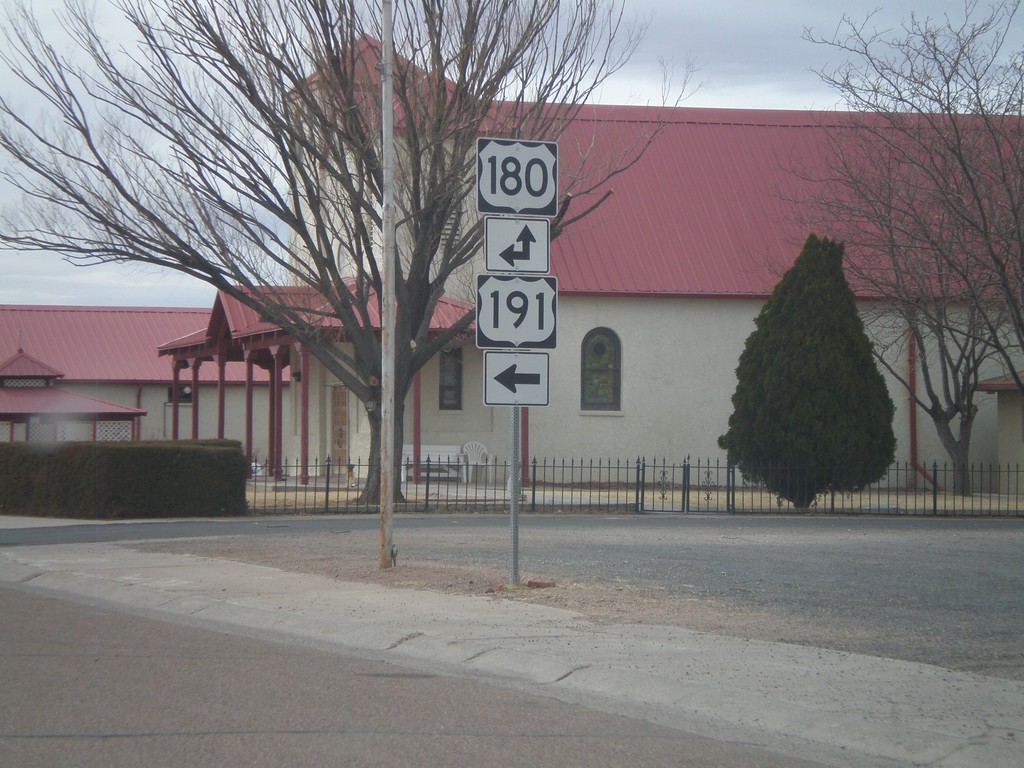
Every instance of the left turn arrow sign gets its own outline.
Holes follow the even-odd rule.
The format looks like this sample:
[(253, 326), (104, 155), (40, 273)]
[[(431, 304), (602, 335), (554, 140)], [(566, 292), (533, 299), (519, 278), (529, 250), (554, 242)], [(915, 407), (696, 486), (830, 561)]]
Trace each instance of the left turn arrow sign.
[(484, 404), (491, 405), (547, 406), (549, 399), (549, 354), (542, 352), (502, 352), (489, 350), (484, 352)]

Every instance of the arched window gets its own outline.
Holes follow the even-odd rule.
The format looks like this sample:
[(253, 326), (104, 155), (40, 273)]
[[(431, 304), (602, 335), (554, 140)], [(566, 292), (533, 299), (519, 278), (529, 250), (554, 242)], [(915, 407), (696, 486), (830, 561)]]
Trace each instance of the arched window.
[(620, 410), (621, 400), (621, 345), (618, 337), (611, 329), (600, 327), (592, 330), (585, 336), (581, 348), (581, 410)]

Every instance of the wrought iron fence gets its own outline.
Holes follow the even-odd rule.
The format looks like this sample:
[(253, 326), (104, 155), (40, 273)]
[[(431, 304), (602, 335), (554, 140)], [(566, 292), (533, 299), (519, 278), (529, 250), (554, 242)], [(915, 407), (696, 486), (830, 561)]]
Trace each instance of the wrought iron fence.
[[(765, 513), (795, 511), (793, 505), (723, 460), (672, 461), (638, 457), (634, 459), (534, 459), (523, 467), (521, 509), (532, 511), (605, 511), (649, 513)], [(883, 479), (857, 492), (825, 491), (814, 496), (811, 511), (844, 514), (979, 516), (1024, 517), (1024, 478), (1018, 465), (978, 465), (955, 467), (935, 462), (929, 466), (894, 464)], [(248, 483), (249, 510), (259, 514), (303, 512), (371, 512), (377, 508), (364, 502), (361, 494), (371, 467), (366, 461), (335, 463), (330, 458), (305, 466), (290, 461), (277, 468), (255, 465)], [(462, 455), (446, 460), (426, 460), (419, 466), (402, 466), (400, 511), (467, 511), (507, 509), (510, 490), (509, 466), (503, 462), (471, 463)], [(775, 472), (799, 472), (775, 467)]]

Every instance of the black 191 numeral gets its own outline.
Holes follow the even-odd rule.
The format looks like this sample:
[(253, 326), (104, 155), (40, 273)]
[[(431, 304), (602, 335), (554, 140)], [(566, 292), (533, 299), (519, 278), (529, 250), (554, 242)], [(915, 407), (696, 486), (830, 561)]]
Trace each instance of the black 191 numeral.
[[(513, 322), (513, 327), (518, 329), (526, 319), (530, 310), (530, 299), (523, 291), (512, 291), (505, 297), (505, 306), (516, 318)], [(500, 327), (500, 291), (492, 291), (490, 295), (492, 306), (492, 327), (496, 329)], [(538, 292), (536, 296), (539, 314), (537, 329), (543, 331), (545, 328), (545, 296), (544, 292)]]

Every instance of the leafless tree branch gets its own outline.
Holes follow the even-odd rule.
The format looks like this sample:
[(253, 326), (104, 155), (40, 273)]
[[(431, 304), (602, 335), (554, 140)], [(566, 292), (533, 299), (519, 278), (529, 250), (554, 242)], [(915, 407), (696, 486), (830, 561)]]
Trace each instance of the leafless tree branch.
[[(135, 39), (111, 45), (82, 0), (70, 0), (61, 18), (75, 59), (25, 5), (11, 7), (0, 59), (42, 107), (39, 117), (0, 96), (0, 148), (10, 159), (5, 178), (25, 192), (24, 206), (0, 219), (0, 242), (25, 251), (52, 250), (79, 264), (127, 260), (172, 269), (206, 281), (251, 307), (299, 340), (366, 405), (379, 400), (381, 356), (370, 303), (380, 301), (382, 162), (379, 57), (380, 21), (375, 4), (342, 0), (112, 0)], [(415, 371), (470, 325), (472, 313), (434, 337), (429, 322), (448, 286), (478, 258), (483, 230), (472, 206), (476, 137), (485, 135), (558, 140), (609, 76), (621, 68), (640, 42), (643, 26), (630, 20), (621, 0), (396, 0), (394, 22), (398, 229), (396, 415), (401, 445), (401, 406)], [(590, 194), (635, 162), (658, 131), (644, 125), (612, 155), (582, 155), (563, 192)], [(319, 299), (306, 307), (282, 300), (275, 286), (303, 286)], [(326, 317), (339, 321), (349, 345), (340, 345), (322, 331)], [(375, 451), (380, 425), (368, 409)]]

